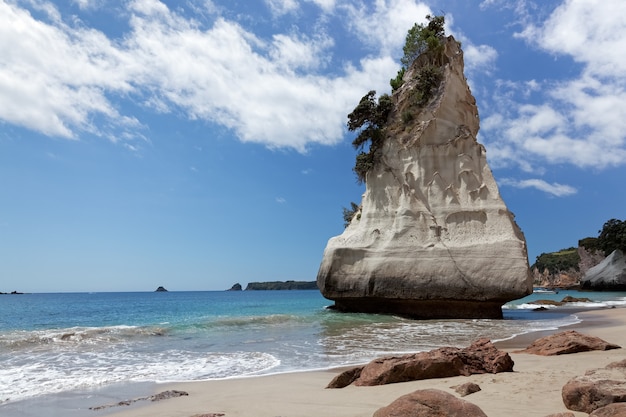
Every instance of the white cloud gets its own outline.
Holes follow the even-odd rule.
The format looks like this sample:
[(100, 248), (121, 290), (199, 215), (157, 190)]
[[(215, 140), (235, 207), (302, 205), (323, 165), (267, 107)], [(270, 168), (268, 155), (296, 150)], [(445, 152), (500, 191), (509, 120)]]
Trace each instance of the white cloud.
[(93, 122), (94, 115), (136, 128), (138, 124), (134, 118), (121, 116), (108, 100), (105, 91), (127, 93), (133, 90), (128, 71), (123, 69), (124, 55), (103, 35), (99, 32), (81, 27), (73, 28), (56, 21), (58, 14), (49, 4), (44, 7), (56, 24), (49, 24), (36, 20), (26, 11), (11, 4), (0, 2), (0, 47), (3, 63), (0, 67), (0, 119), (41, 132), (47, 135), (69, 138), (76, 138), (76, 129), (106, 136)]
[(373, 7), (367, 7), (364, 3), (360, 3), (358, 8), (355, 4), (346, 4), (339, 6), (346, 9), (347, 15), (347, 20), (354, 30), (362, 39), (372, 47), (389, 54), (397, 50), (401, 51), (406, 39), (407, 31), (416, 23), (426, 23), (425, 16), (432, 13), (426, 4), (412, 0), (375, 0)]
[(266, 3), (275, 15), (280, 16), (288, 13), (293, 12), (299, 8), (297, 0), (265, 0)]
[(73, 3), (77, 4), (80, 9), (85, 10), (91, 9), (95, 9), (99, 8), (102, 4), (104, 0), (72, 0)]
[(557, 183), (553, 183), (551, 184), (543, 180), (539, 179), (516, 180), (507, 178), (505, 178), (498, 181), (501, 185), (510, 186), (517, 188), (535, 188), (539, 190), (558, 197), (562, 197), (572, 195), (577, 193), (576, 189), (570, 186)]
[(282, 197), (278, 197), (275, 199), (277, 203), (282, 204), (286, 203), (288, 201), (284, 198)]
[[(511, 83), (501, 83), (496, 96), (497, 118), (490, 116), (490, 123), (482, 126), (493, 147), (506, 148), (508, 152), (493, 152), (508, 159), (500, 164), (513, 164), (526, 160), (556, 163), (565, 163), (584, 168), (604, 168), (626, 164), (626, 56), (623, 52), (626, 48), (626, 2), (600, 2), (594, 3), (578, 0), (567, 0), (554, 10), (542, 24), (528, 24), (517, 36), (547, 52), (566, 60), (570, 58), (579, 64), (579, 72), (572, 78), (560, 81), (552, 80), (534, 80)], [(529, 105), (522, 100), (531, 100), (543, 102), (539, 105)]]
[[(345, 129), (345, 116), (365, 92), (373, 88), (388, 89), (388, 80), (399, 65), (385, 53), (365, 58), (357, 64), (348, 62), (331, 76), (318, 73), (329, 63), (333, 41), (322, 29), (305, 37), (292, 29), (290, 33), (277, 33), (261, 39), (235, 22), (218, 17), (207, 27), (172, 10), (158, 0), (135, 0), (128, 5), (130, 30), (115, 42), (101, 32), (87, 28), (79, 22), (76, 26), (66, 25), (52, 4), (41, 2), (41, 8), (47, 10), (50, 21), (37, 20), (26, 10), (0, 0), (0, 49), (7, 64), (0, 68), (0, 119), (52, 136), (75, 138), (82, 132), (89, 132), (116, 140), (130, 136), (128, 129), (140, 129), (139, 121), (120, 112), (117, 98), (133, 100), (159, 113), (184, 113), (188, 118), (211, 121), (230, 128), (243, 141), (260, 143), (270, 147), (289, 147), (304, 152), (310, 143), (333, 144), (342, 140)], [(322, 0), (320, 6), (329, 7), (334, 3)], [(103, 126), (113, 126), (110, 131), (102, 131)]]
[(466, 65), (466, 69), (468, 72), (479, 71), (489, 72), (495, 64), (498, 54), (495, 48), (488, 45), (480, 45), (466, 44), (464, 41), (464, 60)]

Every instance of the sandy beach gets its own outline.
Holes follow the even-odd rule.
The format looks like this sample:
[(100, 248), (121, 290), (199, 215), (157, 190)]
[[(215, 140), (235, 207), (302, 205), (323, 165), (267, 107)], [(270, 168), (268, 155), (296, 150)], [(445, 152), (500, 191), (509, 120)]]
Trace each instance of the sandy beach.
[[(228, 417), (243, 416), (268, 417), (302, 417), (323, 416), (346, 417), (371, 417), (375, 411), (403, 395), (420, 389), (435, 388), (457, 395), (451, 387), (467, 382), (477, 383), (483, 390), (463, 398), (477, 405), (490, 417), (511, 416), (542, 417), (554, 413), (570, 411), (564, 407), (561, 397), (561, 388), (570, 378), (583, 374), (586, 370), (603, 367), (612, 362), (624, 359), (626, 350), (622, 349), (547, 357), (513, 352), (528, 345), (547, 332), (523, 335), (496, 345), (510, 353), (515, 363), (514, 372), (477, 375), (417, 381), (373, 387), (350, 386), (342, 389), (324, 389), (339, 369), (222, 380), (158, 385), (157, 392), (174, 389), (188, 392), (188, 396), (151, 403), (146, 402), (127, 408), (117, 407), (105, 413), (117, 417), (182, 417), (223, 415)], [(626, 347), (626, 309), (614, 308), (577, 313), (583, 322), (568, 328)], [(573, 412), (574, 416), (587, 416), (587, 413)]]

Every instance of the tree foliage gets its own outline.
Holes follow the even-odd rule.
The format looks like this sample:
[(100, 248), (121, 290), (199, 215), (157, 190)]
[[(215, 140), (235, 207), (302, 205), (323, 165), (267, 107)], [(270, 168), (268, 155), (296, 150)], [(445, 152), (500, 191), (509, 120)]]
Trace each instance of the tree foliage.
[[(354, 170), (360, 183), (364, 182), (367, 172), (374, 167), (378, 160), (378, 152), (382, 145), (384, 136), (383, 131), (390, 113), (393, 108), (391, 97), (387, 94), (382, 95), (376, 101), (376, 91), (372, 90), (362, 97), (359, 103), (356, 107), (348, 116), (348, 121), (347, 126), (350, 131), (360, 130), (357, 136), (352, 143), (354, 148), (361, 151), (357, 156)], [(365, 153), (364, 149), (368, 143), (369, 147)]]
[(348, 227), (350, 224), (354, 216), (358, 211), (361, 207), (359, 205), (353, 202), (351, 202), (351, 207), (349, 208), (343, 208), (343, 210), (344, 228)]
[(442, 46), (441, 40), (445, 35), (444, 25), (445, 21), (444, 16), (433, 16), (427, 15), (428, 24), (416, 24), (408, 31), (403, 49), (404, 55), (401, 60), (401, 62), (405, 68), (409, 68), (412, 63), (418, 56), (427, 51), (436, 54), (442, 51)]
[(602, 230), (599, 231), (598, 242), (599, 248), (603, 250), (606, 256), (615, 250), (619, 249), (626, 253), (626, 221), (621, 221), (617, 219), (609, 219), (603, 226)]
[(567, 249), (563, 249), (559, 252), (543, 253), (536, 258), (535, 264), (531, 267), (532, 269), (536, 268), (541, 272), (547, 269), (552, 275), (561, 271), (578, 270), (578, 265), (580, 261), (580, 257), (576, 248), (572, 247)]

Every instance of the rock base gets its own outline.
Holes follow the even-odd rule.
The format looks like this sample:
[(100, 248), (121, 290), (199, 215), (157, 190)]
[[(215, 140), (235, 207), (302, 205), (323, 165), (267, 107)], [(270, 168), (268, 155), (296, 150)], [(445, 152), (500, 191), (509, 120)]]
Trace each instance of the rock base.
[(501, 307), (503, 303), (490, 301), (468, 301), (446, 300), (409, 300), (374, 298), (344, 298), (335, 301), (333, 309), (343, 312), (364, 313), (391, 314), (414, 319), (501, 319), (503, 316)]

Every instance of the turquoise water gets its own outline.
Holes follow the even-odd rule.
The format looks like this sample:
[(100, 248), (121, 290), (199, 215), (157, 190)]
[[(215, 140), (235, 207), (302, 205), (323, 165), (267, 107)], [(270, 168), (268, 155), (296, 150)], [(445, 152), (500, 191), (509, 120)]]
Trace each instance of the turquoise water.
[(360, 363), (385, 354), (421, 351), (444, 346), (465, 346), (480, 337), (501, 340), (526, 332), (556, 328), (577, 322), (578, 318), (566, 309), (548, 314), (533, 312), (533, 301), (541, 298), (559, 300), (567, 295), (592, 298), (594, 303), (580, 304), (578, 308), (625, 305), (626, 293), (581, 293), (565, 290), (557, 294), (534, 294), (503, 307), (505, 320), (440, 320), (418, 321), (391, 316), (338, 313), (325, 308), (332, 303), (315, 291), (245, 291), (241, 292), (85, 293), (0, 295), (0, 416), (15, 403), (26, 404), (34, 399), (72, 391), (104, 388), (122, 383), (180, 381), (225, 378), (325, 368)]

